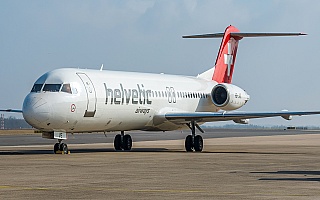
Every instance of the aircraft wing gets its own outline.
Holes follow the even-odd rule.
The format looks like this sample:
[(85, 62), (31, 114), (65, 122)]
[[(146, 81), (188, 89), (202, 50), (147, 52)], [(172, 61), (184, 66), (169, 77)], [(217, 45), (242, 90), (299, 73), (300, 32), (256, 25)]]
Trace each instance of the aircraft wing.
[(9, 112), (22, 113), (22, 110), (12, 109), (0, 109), (0, 112)]
[(279, 116), (287, 120), (293, 119), (292, 118), (292, 116), (312, 115), (319, 114), (320, 114), (320, 111), (303, 111), (297, 112), (282, 111), (278, 112), (178, 112), (180, 113), (174, 112), (169, 112), (164, 115), (166, 119), (175, 123), (187, 123), (192, 121), (199, 122), (206, 122), (227, 121), (232, 120), (239, 123), (244, 122), (246, 122), (241, 120), (244, 120), (258, 118), (275, 117)]

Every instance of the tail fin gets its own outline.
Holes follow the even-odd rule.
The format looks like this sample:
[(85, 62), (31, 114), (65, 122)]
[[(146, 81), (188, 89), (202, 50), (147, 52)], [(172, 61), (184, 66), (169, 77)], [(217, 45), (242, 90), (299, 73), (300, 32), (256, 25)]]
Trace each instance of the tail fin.
[(207, 34), (199, 35), (183, 36), (183, 38), (223, 38), (220, 47), (216, 60), (215, 64), (213, 68), (199, 75), (198, 77), (206, 79), (215, 81), (219, 83), (232, 83), (232, 78), (238, 45), (239, 41), (244, 37), (251, 37), (274, 36), (290, 36), (307, 35), (304, 33), (242, 33), (235, 27), (230, 25), (226, 29), (224, 33)]
[(240, 32), (238, 29), (232, 26), (228, 26), (225, 31), (216, 60), (214, 68), (214, 71), (212, 79), (213, 80), (219, 83), (231, 83), (234, 67), (238, 45), (239, 40), (243, 39), (242, 38), (237, 36), (235, 37), (231, 36), (232, 31), (233, 32)]

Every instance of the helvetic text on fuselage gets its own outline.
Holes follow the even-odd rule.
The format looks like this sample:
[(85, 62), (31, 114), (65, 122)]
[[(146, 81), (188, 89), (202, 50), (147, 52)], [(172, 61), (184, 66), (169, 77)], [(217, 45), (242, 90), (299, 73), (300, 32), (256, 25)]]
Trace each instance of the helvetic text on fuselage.
[(151, 95), (151, 90), (145, 90), (143, 84), (137, 84), (137, 89), (128, 89), (123, 87), (122, 83), (118, 84), (120, 85), (120, 89), (118, 88), (108, 88), (107, 83), (104, 83), (105, 90), (106, 94), (105, 104), (116, 104), (121, 105), (126, 104), (128, 105), (129, 103), (134, 104), (139, 104), (143, 105), (146, 104), (152, 104), (152, 102), (149, 98)]

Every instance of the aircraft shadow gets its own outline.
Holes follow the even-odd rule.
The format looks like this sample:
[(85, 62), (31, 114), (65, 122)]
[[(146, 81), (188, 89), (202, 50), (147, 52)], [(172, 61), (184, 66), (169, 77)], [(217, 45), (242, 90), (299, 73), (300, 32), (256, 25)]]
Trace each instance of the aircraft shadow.
[(300, 153), (283, 152), (261, 152), (245, 151), (204, 151), (201, 153), (205, 153), (222, 154), (251, 154), (255, 155), (253, 154), (262, 155), (283, 155), (298, 154), (302, 154)]
[(40, 154), (53, 154), (53, 150), (16, 150), (14, 151), (2, 151), (0, 152), (0, 156), (3, 155), (23, 155), (27, 154), (25, 155)]
[[(3, 155), (25, 155), (44, 154), (54, 154), (53, 150), (16, 150), (12, 151), (0, 151), (0, 156)], [(78, 148), (76, 149), (71, 149), (70, 152), (71, 154), (90, 153), (113, 152), (117, 152), (112, 148), (92, 148), (94, 149), (86, 148)], [(173, 152), (165, 148), (135, 148), (130, 151), (118, 151), (118, 153), (127, 152)]]
[(275, 178), (261, 178), (257, 180), (266, 181), (307, 181), (305, 182), (313, 181), (320, 182), (320, 177), (306, 177), (307, 176), (320, 176), (320, 171), (278, 171), (274, 172), (251, 172), (249, 173), (256, 174), (267, 174), (286, 175), (301, 175), (306, 176), (297, 178), (293, 177), (294, 178), (281, 178), (283, 177)]
[(169, 151), (168, 149), (164, 148), (133, 148), (132, 150), (128, 151), (116, 151), (112, 148), (101, 148), (93, 149), (87, 148), (84, 148), (80, 149), (70, 149), (71, 153), (91, 153), (108, 152), (119, 152), (117, 153), (126, 152), (164, 152)]
[[(156, 148), (134, 148), (130, 151), (116, 151), (112, 148), (77, 148), (73, 149), (69, 149), (71, 154), (87, 153), (116, 152), (120, 153), (123, 152), (158, 152), (177, 153), (188, 153), (183, 149), (178, 149)], [(261, 155), (265, 154), (266, 155), (283, 154), (287, 155), (288, 154), (299, 154), (297, 153), (292, 153), (270, 152), (261, 152), (239, 151), (229, 151), (231, 152), (223, 151), (202, 151), (201, 154), (254, 154)], [(54, 154), (53, 150), (41, 150), (37, 149), (39, 150), (22, 150), (4, 151), (0, 151), (0, 156), (3, 155), (22, 155), (43, 154)], [(200, 153), (198, 152), (192, 152), (195, 153)], [(276, 173), (274, 172), (268, 172), (271, 173)], [(258, 172), (261, 173), (265, 173), (263, 172)], [(251, 172), (254, 173), (256, 172)]]

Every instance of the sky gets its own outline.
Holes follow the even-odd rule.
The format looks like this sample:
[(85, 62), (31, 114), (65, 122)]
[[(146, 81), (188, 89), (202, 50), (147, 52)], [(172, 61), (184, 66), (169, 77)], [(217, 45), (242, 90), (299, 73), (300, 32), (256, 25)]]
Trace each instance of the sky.
[[(223, 32), (228, 25), (234, 25), (242, 32), (303, 32), (309, 35), (296, 37), (246, 38), (240, 41), (233, 79), (233, 83), (246, 90), (252, 98), (240, 111), (279, 111), (284, 109), (296, 111), (320, 110), (320, 98), (319, 87), (320, 63), (318, 58), (320, 50), (320, 1), (276, 0), (263, 1), (247, 0), (238, 1), (234, 0), (217, 1), (213, 0), (163, 0), (159, 1), (149, 0), (104, 0), (80, 1), (82, 0), (58, 1), (47, 0), (31, 1), (1, 0), (0, 8), (0, 108), (10, 108), (21, 109), (24, 98), (30, 91), (35, 80), (46, 72), (54, 69), (66, 67), (98, 69), (104, 63), (104, 69), (111, 70), (189, 75), (194, 76), (213, 67), (220, 43), (220, 39), (182, 39), (181, 35)], [(297, 117), (288, 122), (280, 118), (251, 120), (252, 124), (305, 125), (320, 125), (320, 116)], [(6, 113), (6, 117), (13, 115)]]

